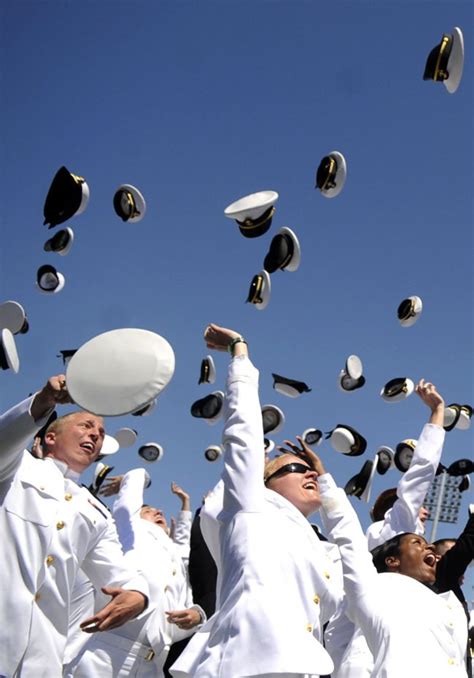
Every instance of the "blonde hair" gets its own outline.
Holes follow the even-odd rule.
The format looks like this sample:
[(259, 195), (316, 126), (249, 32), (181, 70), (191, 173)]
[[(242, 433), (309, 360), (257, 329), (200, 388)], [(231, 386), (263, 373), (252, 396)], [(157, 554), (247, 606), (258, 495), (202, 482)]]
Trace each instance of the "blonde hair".
[[(287, 463), (291, 463), (299, 460), (294, 454), (289, 453), (285, 453), (268, 461), (265, 466), (264, 471), (264, 482), (279, 468)], [(286, 463), (281, 463), (283, 459)]]

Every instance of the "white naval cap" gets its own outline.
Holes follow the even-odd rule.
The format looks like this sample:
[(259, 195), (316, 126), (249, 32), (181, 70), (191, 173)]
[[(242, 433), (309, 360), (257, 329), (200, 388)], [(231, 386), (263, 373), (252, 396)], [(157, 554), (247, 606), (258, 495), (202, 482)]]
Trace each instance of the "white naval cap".
[(216, 371), (214, 361), (212, 356), (208, 355), (201, 361), (199, 384), (206, 383), (213, 384), (216, 379)]
[(273, 386), (274, 390), (283, 395), (294, 398), (298, 397), (304, 393), (311, 392), (312, 389), (304, 382), (285, 377), (272, 372), (273, 381), (274, 379)]
[(191, 416), (204, 419), (208, 424), (213, 425), (223, 416), (225, 395), (223, 391), (214, 391), (214, 392), (194, 402), (191, 407)]
[(324, 197), (329, 198), (335, 198), (342, 190), (346, 181), (347, 175), (347, 165), (345, 157), (338, 151), (332, 151), (326, 156), (322, 158), (316, 173), (316, 186), (321, 192)]
[(54, 236), (46, 241), (43, 247), (44, 251), (49, 251), (57, 253), (62, 256), (66, 256), (69, 252), (72, 246), (74, 239), (74, 232), (69, 226), (56, 232)]
[(412, 394), (415, 388), (414, 382), (411, 379), (404, 377), (395, 378), (386, 383), (381, 390), (380, 394), (383, 400), (387, 402), (398, 402), (407, 398)]
[(166, 339), (155, 333), (144, 329), (124, 328), (103, 333), (86, 342), (74, 355), (68, 363), (66, 375), (67, 389), (73, 401), (82, 408), (99, 416), (119, 416), (135, 412), (151, 403), (169, 383), (174, 373), (175, 361), (173, 349)]
[(323, 433), (321, 430), (314, 428), (308, 428), (303, 432), (302, 437), (303, 442), (307, 445), (312, 449), (313, 449), (321, 444), (323, 437)]
[(416, 445), (418, 440), (412, 439), (406, 439), (397, 444), (394, 457), (394, 463), (398, 470), (403, 473), (407, 471), (411, 463)]
[(88, 185), (83, 177), (78, 176), (72, 173), (63, 165), (55, 175), (50, 186), (44, 205), (44, 225), (49, 224), (48, 228), (52, 228), (66, 221), (72, 217), (80, 214), (86, 209), (89, 199), (90, 193)]
[(415, 324), (421, 314), (423, 307), (423, 302), (419, 296), (414, 295), (406, 298), (400, 302), (397, 310), (397, 314), (399, 322), (402, 327), (409, 327)]
[(216, 461), (222, 456), (223, 452), (223, 447), (219, 445), (209, 445), (206, 449), (204, 453), (205, 459), (210, 462)]
[(301, 261), (301, 249), (299, 241), (295, 233), (289, 227), (282, 227), (272, 239), (269, 250), (264, 260), (264, 269), (269, 273), (273, 273), (278, 270), (294, 272), (298, 269)]
[(19, 372), (20, 363), (13, 334), (9, 329), (4, 328), (0, 330), (0, 369), (5, 370), (11, 369), (15, 373)]
[(237, 221), (241, 234), (248, 238), (252, 238), (261, 236), (269, 230), (275, 210), (274, 205), (279, 197), (277, 192), (270, 190), (266, 190), (250, 194), (241, 198), (227, 206), (224, 211), (225, 216)]
[(277, 406), (271, 404), (267, 404), (261, 407), (264, 436), (270, 433), (274, 434), (278, 432), (283, 428), (285, 421), (285, 417), (283, 411)]
[(459, 86), (461, 81), (463, 71), (464, 59), (464, 44), (462, 30), (456, 26), (451, 34), (443, 34), (440, 43), (432, 49), (427, 59), (423, 76), (424, 80), (442, 81), (446, 89), (450, 94), (455, 93)]
[(365, 452), (367, 445), (366, 439), (357, 431), (354, 428), (344, 424), (338, 424), (334, 429), (326, 434), (326, 438), (329, 438), (332, 446), (336, 451), (348, 456), (359, 456)]
[(352, 495), (365, 502), (369, 502), (371, 493), (371, 489), (377, 464), (376, 460), (366, 460), (364, 463), (360, 471), (347, 482), (344, 489), (347, 495)]
[(23, 334), (27, 332), (29, 328), (27, 317), (23, 307), (17, 301), (7, 301), (0, 304), (0, 329), (7, 328), (15, 335), (19, 333)]
[(123, 427), (118, 430), (114, 433), (114, 437), (118, 442), (120, 448), (126, 448), (130, 447), (134, 445), (137, 439), (138, 434), (136, 430), (128, 427)]
[(347, 392), (356, 390), (364, 386), (366, 380), (363, 374), (363, 367), (361, 359), (356, 355), (350, 355), (346, 360), (345, 367), (341, 371), (338, 378), (338, 385), (340, 390)]
[(376, 452), (376, 459), (377, 457), (376, 468), (378, 474), (383, 475), (390, 469), (394, 467), (394, 453), (393, 449), (387, 446), (380, 446)]
[(163, 447), (159, 444), (155, 442), (148, 442), (140, 447), (138, 450), (138, 455), (145, 461), (150, 463), (158, 461), (162, 459), (164, 452)]
[(140, 221), (144, 217), (146, 210), (146, 202), (141, 192), (134, 186), (130, 184), (121, 184), (114, 194), (113, 203), (114, 209), (117, 215), (125, 222), (130, 222), (134, 223)]
[(251, 282), (248, 296), (246, 302), (251, 303), (259, 310), (264, 310), (267, 306), (269, 302), (271, 293), (271, 283), (270, 276), (267, 271), (263, 270), (254, 276)]
[(38, 268), (37, 275), (36, 285), (41, 292), (48, 294), (55, 294), (60, 292), (64, 288), (65, 282), (65, 278), (63, 274), (56, 270), (56, 268), (51, 265), (46, 264)]

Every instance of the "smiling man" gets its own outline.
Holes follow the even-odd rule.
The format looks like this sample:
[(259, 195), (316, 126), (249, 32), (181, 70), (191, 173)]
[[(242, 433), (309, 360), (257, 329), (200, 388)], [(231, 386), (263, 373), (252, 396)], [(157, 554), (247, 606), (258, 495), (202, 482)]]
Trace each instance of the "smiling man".
[(228, 375), (223, 438), (224, 450), (224, 468), (221, 481), (207, 497), (200, 515), (201, 529), (218, 569), (216, 612), (194, 636), (170, 672), (177, 678), (253, 677), (310, 678), (330, 674), (334, 665), (322, 642), (323, 625), (335, 611), (342, 596), (342, 582), (338, 550), (318, 539), (307, 519), (320, 505), (317, 471), (312, 466), (310, 459), (287, 453), (265, 465), (264, 437), (258, 391), (258, 372), (249, 360), (245, 341), (237, 332), (211, 324), (204, 333), (207, 348), (231, 352), (232, 356)]
[(95, 461), (100, 453), (105, 434), (102, 418), (86, 412), (76, 412), (57, 419), (47, 430), (44, 440), (45, 459), (34, 458), (25, 448), (46, 421), (57, 404), (70, 402), (63, 374), (51, 378), (41, 390), (0, 417), (0, 560), (2, 567), (0, 598), (0, 675), (27, 678), (59, 678), (62, 674), (62, 663), (67, 631), (71, 592), (80, 567), (98, 590), (111, 597), (111, 601), (92, 617), (83, 620), (81, 627), (88, 633), (117, 627), (142, 612), (148, 603), (148, 586), (142, 577), (126, 565), (114, 525), (101, 504), (83, 487), (78, 484), (80, 474)]

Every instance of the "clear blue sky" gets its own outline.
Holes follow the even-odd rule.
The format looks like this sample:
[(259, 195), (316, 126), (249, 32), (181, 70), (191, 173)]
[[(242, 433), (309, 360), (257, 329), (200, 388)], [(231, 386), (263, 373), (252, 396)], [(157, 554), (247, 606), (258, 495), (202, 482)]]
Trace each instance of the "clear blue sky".
[[(1, 300), (17, 299), (27, 310), (31, 330), (17, 339), (22, 371), (1, 373), (3, 409), (40, 387), (50, 375), (63, 371), (58, 350), (77, 347), (99, 333), (119, 327), (142, 327), (166, 336), (176, 352), (176, 372), (153, 414), (146, 418), (124, 417), (106, 422), (110, 433), (125, 425), (138, 429), (140, 444), (155, 440), (165, 447), (163, 462), (148, 467), (154, 481), (146, 499), (172, 513), (178, 506), (168, 487), (173, 479), (191, 492), (194, 509), (219, 476), (221, 465), (204, 461), (205, 446), (220, 442), (221, 428), (190, 417), (190, 404), (212, 390), (197, 384), (201, 359), (207, 354), (201, 336), (210, 321), (242, 331), (261, 375), (261, 402), (278, 404), (287, 416), (282, 437), (293, 437), (311, 425), (328, 431), (341, 422), (355, 427), (368, 439), (368, 453), (353, 459), (339, 455), (327, 444), (319, 450), (337, 481), (343, 485), (382, 444), (393, 446), (406, 437), (417, 437), (428, 413), (416, 395), (399, 404), (386, 404), (379, 396), (380, 387), (392, 377), (429, 378), (449, 402), (473, 403), (472, 149), (472, 3), (452, 0), (373, 2), (268, 1), (172, 2), (157, 0), (102, 2), (3, 1), (0, 8), (3, 110), (1, 180), (3, 185)], [(62, 164), (86, 178), (92, 195), (86, 212), (69, 222), (76, 240), (67, 258), (42, 252), (44, 241), (54, 233), (42, 225), (44, 199), (54, 173)], [(263, 313), (244, 303), (252, 276), (260, 270), (272, 236), (283, 225), (290, 226), (300, 238), (303, 260), (297, 273), (274, 273), (271, 303)], [(466, 46), (465, 74), (457, 94), (450, 96), (442, 85), (421, 80), (427, 54), (454, 25), (463, 29)], [(246, 240), (222, 212), (227, 204), (246, 194), (268, 188), (280, 193), (272, 229), (262, 238)], [(314, 188), (314, 174), (321, 158), (333, 149), (343, 152), (348, 162), (348, 182), (338, 198), (326, 201)], [(112, 197), (119, 183), (137, 184), (147, 198), (148, 212), (139, 224), (123, 224), (112, 210)], [(338, 372), (351, 352), (362, 357), (367, 381), (365, 388), (346, 395), (336, 388)], [(43, 295), (35, 289), (36, 269), (43, 263), (52, 263), (66, 276), (66, 288), (58, 295)], [(306, 381), (313, 391), (293, 401), (272, 391), (271, 371)], [(472, 454), (472, 430), (448, 433), (442, 460), (447, 463)], [(413, 328), (400, 328), (395, 312), (400, 301), (413, 293), (423, 298), (424, 312)], [(135, 448), (121, 451), (113, 461), (119, 473), (139, 463)], [(397, 470), (376, 478), (373, 495), (399, 481)], [(457, 534), (465, 520), (468, 500), (464, 495), (460, 524), (441, 527), (439, 536)], [(216, 355), (217, 389), (225, 385), (227, 356)], [(355, 500), (364, 527), (368, 524), (368, 507)]]

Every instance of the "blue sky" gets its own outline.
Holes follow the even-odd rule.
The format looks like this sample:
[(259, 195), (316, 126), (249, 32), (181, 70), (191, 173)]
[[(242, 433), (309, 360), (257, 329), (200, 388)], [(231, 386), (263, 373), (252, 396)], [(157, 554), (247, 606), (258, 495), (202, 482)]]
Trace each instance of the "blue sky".
[[(122, 417), (106, 422), (110, 433), (125, 425), (138, 429), (138, 444), (156, 440), (166, 449), (162, 462), (148, 467), (154, 481), (146, 499), (172, 513), (178, 505), (168, 488), (173, 479), (191, 492), (194, 509), (219, 476), (221, 466), (204, 461), (206, 445), (220, 442), (221, 428), (190, 417), (191, 402), (213, 390), (198, 384), (200, 361), (207, 353), (201, 335), (208, 321), (235, 328), (245, 334), (260, 375), (262, 404), (272, 402), (283, 408), (287, 421), (280, 438), (293, 437), (312, 425), (327, 432), (340, 422), (353, 426), (368, 439), (368, 453), (353, 459), (339, 455), (326, 443), (319, 451), (338, 482), (343, 485), (383, 443), (394, 447), (401, 439), (418, 436), (428, 412), (416, 395), (398, 404), (385, 404), (378, 395), (383, 383), (396, 376), (433, 380), (448, 402), (473, 403), (472, 149), (472, 3), (450, 1), (310, 2), (299, 1), (87, 2), (3, 2), (1, 6), (3, 107), (1, 180), (5, 194), (2, 220), (1, 299), (19, 300), (28, 313), (30, 332), (16, 337), (21, 363), (20, 374), (2, 373), (1, 405), (4, 409), (41, 386), (51, 374), (62, 372), (59, 350), (78, 347), (96, 334), (120, 327), (141, 327), (164, 335), (176, 353), (176, 372), (153, 414), (146, 418)], [(42, 225), (44, 199), (54, 173), (62, 165), (86, 178), (92, 195), (86, 212), (67, 223), (75, 232), (74, 246), (67, 258), (43, 252), (43, 244), (53, 232)], [(303, 259), (297, 273), (274, 273), (270, 305), (261, 313), (245, 302), (252, 276), (260, 270), (271, 239), (280, 226), (290, 226), (300, 238)], [(427, 54), (454, 25), (462, 28), (466, 47), (465, 75), (457, 93), (449, 96), (443, 85), (421, 80)], [(261, 238), (246, 240), (223, 212), (227, 204), (246, 194), (270, 188), (280, 194), (271, 230)], [(321, 158), (334, 149), (347, 157), (349, 179), (339, 197), (327, 201), (314, 188), (314, 174)], [(112, 196), (120, 183), (136, 184), (147, 198), (147, 217), (137, 224), (125, 224), (113, 213)], [(365, 388), (346, 395), (335, 384), (348, 354), (361, 356), (367, 381)], [(50, 262), (66, 275), (63, 292), (48, 297), (35, 290), (36, 269)], [(424, 312), (415, 327), (402, 329), (395, 314), (400, 300), (414, 293), (423, 298)], [(472, 454), (472, 430), (448, 433), (442, 460), (447, 463)], [(306, 381), (313, 391), (293, 401), (273, 391), (271, 372)], [(135, 448), (122, 450), (113, 461), (120, 473), (140, 463)], [(397, 470), (376, 478), (372, 496), (399, 480)], [(218, 389), (225, 385), (227, 356), (215, 355)], [(464, 523), (468, 501), (464, 495), (460, 524), (440, 527), (439, 536), (456, 534)], [(354, 499), (364, 526), (369, 522), (367, 506)]]

